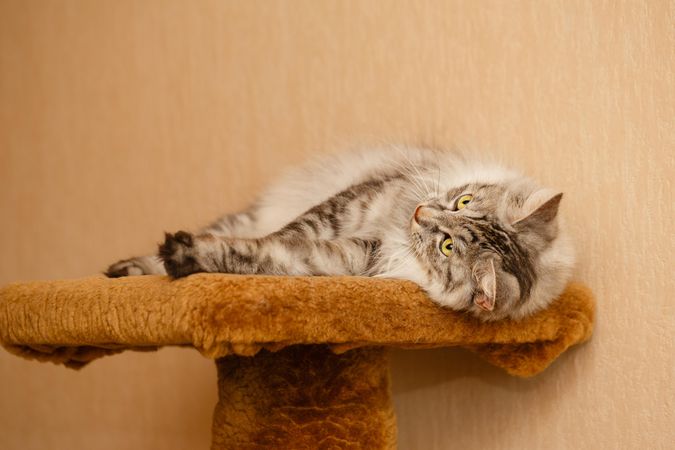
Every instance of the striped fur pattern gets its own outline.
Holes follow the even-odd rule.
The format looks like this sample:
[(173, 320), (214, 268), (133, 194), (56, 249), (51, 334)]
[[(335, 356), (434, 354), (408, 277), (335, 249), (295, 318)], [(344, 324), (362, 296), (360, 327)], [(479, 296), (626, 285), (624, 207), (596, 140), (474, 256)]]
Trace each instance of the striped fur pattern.
[[(225, 216), (197, 233), (179, 232), (166, 235), (158, 255), (133, 258), (113, 264), (107, 271), (108, 277), (164, 273), (176, 278), (199, 272), (290, 275), (354, 275), (399, 278), (416, 282), (439, 304), (458, 310), (469, 311), (483, 320), (518, 319), (543, 308), (562, 291), (570, 276), (574, 259), (571, 245), (557, 216), (562, 194), (542, 187), (518, 173), (498, 165), (481, 162), (453, 153), (413, 148), (390, 147), (361, 152), (323, 157), (291, 172), (272, 186), (246, 211)], [(444, 253), (442, 246), (451, 241), (451, 251)]]

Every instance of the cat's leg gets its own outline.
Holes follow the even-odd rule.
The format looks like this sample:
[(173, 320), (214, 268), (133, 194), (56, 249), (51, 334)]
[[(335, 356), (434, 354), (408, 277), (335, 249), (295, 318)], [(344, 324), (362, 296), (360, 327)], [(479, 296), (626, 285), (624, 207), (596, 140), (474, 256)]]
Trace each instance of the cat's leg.
[[(201, 230), (200, 234), (206, 233), (219, 236), (255, 236), (257, 219), (255, 206), (247, 210), (239, 213), (226, 215), (221, 217)], [(109, 266), (105, 273), (106, 276), (113, 278), (138, 275), (144, 275), (159, 274), (164, 275), (167, 273), (163, 262), (158, 255), (146, 255), (121, 260)]]
[(157, 255), (148, 255), (144, 256), (134, 257), (116, 262), (108, 267), (104, 274), (108, 277), (113, 278), (138, 275), (166, 274), (163, 262)]
[(200, 230), (198, 234), (210, 234), (218, 236), (235, 237), (252, 237), (257, 235), (257, 228), (258, 218), (256, 206), (252, 206), (246, 210), (238, 213), (224, 215), (212, 223)]
[(159, 247), (159, 253), (164, 262), (168, 274), (176, 278), (199, 272), (290, 275), (367, 275), (377, 259), (378, 241), (355, 238), (317, 239), (300, 239), (286, 236), (276, 233), (263, 238), (248, 239), (230, 238), (208, 234), (195, 235), (181, 231), (174, 234), (167, 234), (165, 242)]

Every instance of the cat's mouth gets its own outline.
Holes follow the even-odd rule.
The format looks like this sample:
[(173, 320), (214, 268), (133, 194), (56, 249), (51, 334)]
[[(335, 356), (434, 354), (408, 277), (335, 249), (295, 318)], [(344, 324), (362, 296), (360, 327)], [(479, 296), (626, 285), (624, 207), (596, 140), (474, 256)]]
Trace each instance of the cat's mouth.
[(423, 244), (423, 239), (420, 233), (418, 232), (413, 232), (411, 236), (412, 236), (412, 241), (413, 245), (417, 247), (421, 247)]

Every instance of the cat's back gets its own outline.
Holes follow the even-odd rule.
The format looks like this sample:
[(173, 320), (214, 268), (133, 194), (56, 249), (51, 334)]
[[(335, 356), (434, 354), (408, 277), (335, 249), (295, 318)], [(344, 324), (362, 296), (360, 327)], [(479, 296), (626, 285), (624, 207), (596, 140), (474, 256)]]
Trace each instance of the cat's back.
[[(276, 230), (309, 209), (351, 186), (372, 180), (398, 174), (415, 175), (416, 171), (438, 163), (439, 153), (433, 150), (420, 148), (396, 146), (387, 146), (319, 156), (300, 166), (287, 171), (284, 175), (265, 190), (258, 202), (258, 214), (260, 218), (260, 233), (265, 234)], [(447, 158), (451, 155), (443, 155)]]

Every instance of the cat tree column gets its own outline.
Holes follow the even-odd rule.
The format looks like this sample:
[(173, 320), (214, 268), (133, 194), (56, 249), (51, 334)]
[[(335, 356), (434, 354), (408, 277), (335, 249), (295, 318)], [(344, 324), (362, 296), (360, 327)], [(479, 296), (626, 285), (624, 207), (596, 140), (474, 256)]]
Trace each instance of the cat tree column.
[(212, 449), (249, 448), (354, 448), (375, 449), (396, 447), (396, 423), (390, 397), (388, 360), (385, 349), (378, 347), (355, 349), (339, 355), (322, 345), (290, 346), (277, 352), (262, 351), (254, 357), (230, 356), (217, 360), (219, 400), (214, 412)]

